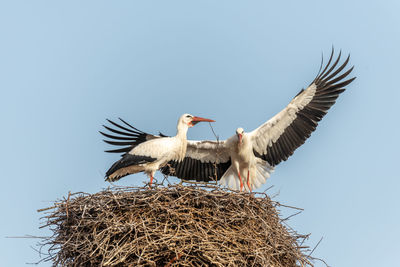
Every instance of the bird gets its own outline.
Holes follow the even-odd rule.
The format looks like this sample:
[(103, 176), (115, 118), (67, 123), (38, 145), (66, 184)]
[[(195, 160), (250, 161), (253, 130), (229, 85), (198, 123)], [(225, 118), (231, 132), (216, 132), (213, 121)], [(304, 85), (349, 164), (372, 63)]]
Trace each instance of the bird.
[(187, 133), (188, 129), (200, 122), (216, 122), (213, 120), (187, 114), (183, 114), (179, 119), (177, 125), (177, 136), (169, 137), (160, 133), (159, 135), (151, 135), (139, 130), (120, 118), (122, 124), (107, 120), (110, 123), (117, 128), (112, 128), (104, 125), (102, 126), (113, 134), (107, 133), (100, 131), (103, 136), (118, 141), (104, 140), (106, 143), (117, 146), (123, 146), (123, 148), (108, 150), (105, 152), (116, 153), (124, 153), (121, 158), (112, 165), (106, 173), (106, 181), (112, 182), (118, 180), (127, 175), (142, 172), (146, 173), (150, 179), (150, 186), (152, 185), (155, 172), (166, 164), (171, 161), (182, 161), (186, 153)]
[[(186, 140), (186, 153), (184, 157), (171, 159), (159, 169), (164, 175), (175, 176), (183, 180), (192, 180), (206, 182), (217, 181), (222, 185), (235, 190), (245, 191), (251, 191), (263, 185), (279, 163), (288, 159), (298, 147), (305, 143), (330, 108), (336, 101), (339, 95), (345, 91), (345, 86), (349, 85), (356, 77), (345, 79), (352, 71), (354, 66), (343, 72), (350, 59), (350, 54), (343, 63), (339, 66), (341, 51), (335, 61), (334, 60), (334, 48), (325, 67), (322, 61), (319, 71), (315, 78), (306, 89), (301, 89), (285, 108), (254, 130), (246, 133), (242, 127), (238, 127), (234, 135), (225, 140)], [(143, 141), (143, 137), (134, 139), (130, 144), (134, 145)], [(141, 133), (148, 138), (161, 138), (163, 137)]]
[(350, 54), (345, 60), (343, 64), (339, 65), (341, 53), (334, 60), (334, 49), (332, 48), (330, 57), (324, 69), (322, 60), (318, 74), (306, 89), (301, 89), (284, 109), (254, 130), (246, 133), (242, 127), (237, 128), (234, 135), (224, 141), (194, 141), (188, 140), (186, 155), (182, 161), (172, 161), (161, 169), (164, 174), (173, 175), (183, 179), (202, 181), (218, 180), (220, 184), (236, 190), (252, 191), (264, 184), (279, 163), (286, 160), (306, 141), (341, 93), (345, 92), (345, 86), (349, 85), (356, 77), (345, 79), (352, 71), (354, 66), (344, 71), (350, 59)]

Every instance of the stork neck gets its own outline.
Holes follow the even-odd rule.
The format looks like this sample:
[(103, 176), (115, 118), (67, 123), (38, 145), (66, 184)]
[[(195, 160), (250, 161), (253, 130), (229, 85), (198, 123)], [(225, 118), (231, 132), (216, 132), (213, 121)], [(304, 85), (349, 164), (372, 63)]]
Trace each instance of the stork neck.
[(176, 136), (180, 138), (181, 139), (182, 139), (186, 140), (187, 138), (188, 125), (187, 125), (183, 123), (179, 123), (177, 126), (177, 132)]
[(242, 147), (246, 147), (247, 146), (249, 142), (248, 137), (246, 134), (242, 134), (242, 141), (240, 144), (238, 141), (238, 146), (242, 148)]

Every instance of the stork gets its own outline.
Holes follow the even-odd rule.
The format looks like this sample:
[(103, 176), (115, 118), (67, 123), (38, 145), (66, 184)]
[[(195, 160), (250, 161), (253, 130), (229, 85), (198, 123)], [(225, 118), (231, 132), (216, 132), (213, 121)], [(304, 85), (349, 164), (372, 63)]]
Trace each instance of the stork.
[[(298, 147), (302, 145), (316, 128), (318, 123), (322, 119), (341, 93), (345, 91), (344, 87), (351, 83), (355, 78), (345, 79), (355, 67), (352, 67), (340, 74), (349, 62), (350, 56), (337, 68), (341, 56), (341, 52), (333, 63), (334, 52), (333, 48), (329, 60), (321, 72), (323, 65), (321, 61), (320, 70), (316, 77), (307, 88), (300, 91), (284, 109), (253, 131), (246, 133), (242, 128), (238, 128), (233, 136), (223, 141), (188, 141), (186, 156), (182, 161), (173, 161), (161, 169), (163, 173), (176, 176), (183, 179), (190, 179), (201, 181), (219, 180), (220, 184), (225, 185), (233, 189), (241, 190), (245, 189), (250, 191), (262, 185), (270, 175), (276, 165), (288, 159)], [(245, 186), (242, 177), (246, 178)]]
[(127, 175), (141, 172), (145, 172), (150, 178), (150, 185), (152, 184), (155, 172), (170, 161), (181, 162), (185, 156), (187, 145), (187, 134), (188, 128), (192, 127), (199, 122), (214, 122), (214, 120), (198, 117), (188, 114), (183, 114), (179, 119), (177, 125), (177, 134), (173, 137), (168, 137), (160, 133), (160, 136), (148, 134), (137, 129), (121, 119), (122, 125), (109, 120), (108, 121), (117, 128), (112, 128), (103, 125), (106, 129), (118, 136), (99, 131), (104, 136), (118, 141), (103, 140), (110, 144), (125, 147), (118, 149), (105, 151), (107, 152), (119, 153), (124, 152), (121, 159), (114, 163), (106, 173), (106, 181), (115, 181)]

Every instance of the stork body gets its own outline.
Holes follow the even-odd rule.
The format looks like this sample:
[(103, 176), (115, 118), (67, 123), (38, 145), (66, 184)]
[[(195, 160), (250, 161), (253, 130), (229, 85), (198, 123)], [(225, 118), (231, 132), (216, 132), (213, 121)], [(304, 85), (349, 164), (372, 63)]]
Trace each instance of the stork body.
[(115, 126), (120, 129), (114, 129), (104, 126), (107, 130), (120, 135), (118, 136), (112, 135), (101, 132), (106, 137), (118, 140), (128, 140), (128, 142), (122, 141), (110, 141), (104, 140), (108, 143), (115, 145), (128, 146), (121, 149), (107, 151), (110, 152), (126, 152), (121, 159), (114, 163), (106, 173), (106, 180), (111, 181), (115, 181), (127, 175), (142, 172), (146, 173), (150, 178), (150, 184), (152, 183), (155, 172), (172, 160), (180, 162), (185, 157), (187, 145), (187, 134), (188, 128), (194, 126), (197, 122), (204, 121), (212, 122), (213, 120), (196, 117), (189, 114), (185, 114), (180, 117), (177, 126), (177, 133), (175, 137), (158, 136), (147, 134), (135, 128), (121, 119), (125, 125), (123, 126), (110, 121)]
[(243, 190), (243, 188), (249, 191), (253, 189), (252, 187), (256, 188), (263, 184), (270, 175), (273, 170), (269, 163), (255, 156), (253, 150), (254, 150), (251, 138), (246, 133), (245, 135), (242, 128), (238, 128), (235, 135), (225, 141), (224, 145), (228, 153), (232, 163), (231, 167), (227, 170), (221, 178), (219, 183), (226, 185), (231, 188)]

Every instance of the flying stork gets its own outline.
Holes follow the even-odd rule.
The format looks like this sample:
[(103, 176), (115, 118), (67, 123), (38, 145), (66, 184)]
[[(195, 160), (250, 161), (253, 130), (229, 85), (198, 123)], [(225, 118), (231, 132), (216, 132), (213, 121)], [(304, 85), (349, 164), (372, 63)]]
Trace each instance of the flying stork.
[(168, 137), (160, 133), (160, 136), (153, 135), (142, 132), (121, 119), (122, 125), (109, 120), (108, 121), (117, 128), (116, 129), (103, 125), (109, 131), (120, 136), (110, 134), (99, 131), (104, 136), (118, 141), (103, 140), (109, 144), (119, 146), (124, 146), (123, 148), (105, 151), (113, 153), (124, 153), (121, 159), (114, 163), (106, 173), (106, 181), (115, 181), (127, 175), (141, 172), (145, 172), (150, 178), (150, 185), (152, 184), (155, 172), (170, 161), (181, 162), (185, 156), (187, 145), (187, 134), (188, 128), (192, 127), (199, 122), (214, 122), (214, 120), (198, 117), (188, 114), (183, 114), (179, 119), (177, 125), (177, 134), (173, 137)]
[[(270, 175), (276, 165), (288, 159), (298, 147), (302, 145), (316, 128), (319, 122), (335, 102), (338, 97), (355, 78), (345, 79), (352, 71), (353, 67), (340, 74), (347, 65), (350, 59), (349, 55), (344, 63), (337, 67), (341, 57), (341, 52), (333, 63), (334, 53), (333, 49), (328, 62), (322, 70), (322, 62), (320, 72), (307, 88), (300, 91), (284, 109), (256, 129), (250, 132), (245, 132), (242, 128), (238, 128), (233, 136), (223, 141), (187, 141), (186, 155), (182, 158), (172, 159), (161, 168), (162, 173), (183, 179), (209, 182), (218, 179), (221, 185), (226, 185), (232, 189), (252, 191), (262, 185)], [(137, 138), (127, 145), (134, 145), (142, 141)], [(152, 138), (162, 138), (144, 133)]]

